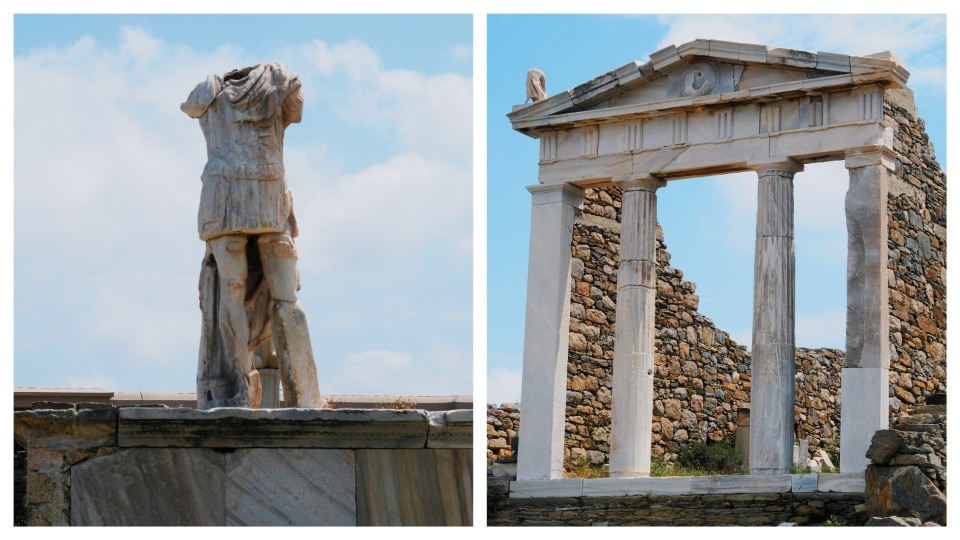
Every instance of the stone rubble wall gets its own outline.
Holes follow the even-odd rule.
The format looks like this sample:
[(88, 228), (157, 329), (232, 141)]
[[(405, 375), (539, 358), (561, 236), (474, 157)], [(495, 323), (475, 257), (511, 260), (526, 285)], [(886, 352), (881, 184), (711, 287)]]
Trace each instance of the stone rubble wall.
[[(657, 280), (653, 444), (653, 458), (670, 461), (681, 445), (690, 441), (731, 440), (735, 432), (738, 408), (747, 404), (749, 387), (748, 356), (745, 348), (734, 343), (728, 334), (716, 328), (711, 320), (697, 311), (699, 300), (694, 283), (684, 280), (682, 271), (670, 265), (670, 255), (664, 243), (662, 230), (658, 226), (656, 257), (658, 265)], [(576, 221), (573, 236), (572, 284), (568, 368), (565, 462), (572, 464), (587, 460), (595, 464), (603, 463), (609, 451), (610, 416), (617, 270), (619, 255), (620, 190), (615, 188), (588, 190), (583, 211)]]
[[(657, 228), (656, 371), (652, 447), (653, 458), (672, 463), (680, 446), (690, 442), (712, 440), (733, 443), (737, 429), (738, 408), (749, 406), (749, 352), (697, 310), (699, 302), (695, 283), (683, 279), (683, 272), (669, 264), (671, 257), (664, 242), (662, 230)], [(580, 463), (604, 464), (609, 453), (610, 409), (612, 398), (612, 365), (615, 324), (616, 272), (619, 257), (620, 193), (616, 188), (588, 190), (582, 213), (577, 217), (573, 234), (572, 280), (564, 459), (568, 469)], [(804, 374), (796, 382), (798, 421), (802, 435), (810, 439), (811, 450), (819, 447), (837, 455), (839, 410), (835, 408), (843, 351), (797, 349), (797, 373)], [(519, 428), (519, 404), (503, 404), (499, 408), (488, 404), (488, 461), (512, 457), (512, 440)]]
[[(836, 458), (839, 452), (839, 403), (840, 371), (844, 357), (843, 352), (835, 349), (810, 349), (798, 348), (796, 352), (796, 371), (798, 375), (795, 386), (798, 438), (808, 440), (811, 453), (819, 448)], [(497, 460), (507, 460), (513, 457), (513, 444), (520, 427), (520, 403), (507, 403), (499, 405), (487, 404), (487, 464)], [(654, 423), (661, 432), (655, 448), (660, 448), (659, 458), (669, 462), (675, 458), (669, 453), (663, 435), (672, 433), (675, 438), (677, 429), (671, 419), (655, 411)], [(598, 455), (589, 451), (581, 452), (569, 445), (575, 440), (568, 431), (566, 442), (570, 455), (581, 456), (585, 454), (592, 463), (604, 464), (606, 454)], [(732, 444), (736, 433), (736, 417), (717, 440), (724, 440)], [(738, 396), (749, 391), (749, 384), (730, 385), (724, 395)], [(680, 408), (704, 401), (701, 394), (692, 394), (689, 400), (679, 403)], [(740, 401), (731, 400), (718, 407), (724, 410), (729, 409), (735, 410)], [(670, 414), (675, 415), (674, 408), (677, 403), (670, 401)], [(572, 467), (578, 458), (565, 460)], [(748, 383), (748, 379), (743, 375), (739, 380)], [(745, 355), (745, 362), (749, 363), (749, 355)], [(678, 447), (680, 442), (670, 438)], [(607, 445), (607, 438), (602, 443)]]
[[(683, 279), (683, 271), (672, 266), (661, 228), (657, 230), (656, 368), (652, 444), (653, 458), (672, 463), (680, 446), (695, 441), (725, 441), (733, 445), (737, 429), (738, 409), (749, 406), (750, 376), (750, 354), (697, 310), (699, 303), (695, 283)], [(620, 192), (617, 188), (588, 190), (582, 213), (576, 219), (573, 238), (572, 280), (564, 459), (567, 469), (584, 462), (600, 465), (606, 462), (609, 450), (610, 417), (617, 267), (619, 258)], [(810, 440), (810, 449), (822, 448), (833, 455), (838, 455), (839, 415), (836, 399), (843, 351), (828, 349), (797, 349), (797, 363), (796, 402), (799, 433)], [(498, 408), (488, 404), (488, 461), (512, 457), (511, 442), (519, 427), (519, 404), (507, 404)]]
[[(893, 129), (899, 171), (891, 181), (888, 199), (891, 364), (890, 368), (891, 418), (900, 414), (901, 406), (923, 405), (928, 394), (946, 393), (946, 182), (909, 90), (887, 91), (884, 107), (887, 122)], [(672, 462), (678, 447), (691, 441), (735, 441), (738, 408), (750, 405), (750, 353), (699, 311), (695, 283), (684, 280), (682, 270), (672, 267), (660, 227), (657, 231), (656, 367), (652, 449), (653, 458)], [(572, 244), (572, 281), (564, 459), (567, 468), (584, 461), (602, 465), (608, 457), (617, 270), (619, 257), (620, 191), (616, 188), (588, 189), (583, 209), (575, 222)], [(797, 438), (809, 440), (811, 452), (820, 447), (836, 458), (839, 450), (839, 406), (840, 372), (845, 360), (843, 351), (832, 349), (796, 349), (796, 400)], [(512, 439), (519, 427), (518, 404), (499, 409), (488, 405), (488, 461), (510, 457)]]
[(937, 162), (922, 119), (918, 117), (909, 90), (889, 91), (885, 94), (884, 111), (887, 122), (894, 130), (894, 148), (897, 155), (898, 176), (890, 185), (888, 199), (888, 255), (891, 350), (890, 373), (892, 414), (898, 413), (902, 404), (908, 407), (924, 404), (926, 395), (946, 392), (946, 177)]

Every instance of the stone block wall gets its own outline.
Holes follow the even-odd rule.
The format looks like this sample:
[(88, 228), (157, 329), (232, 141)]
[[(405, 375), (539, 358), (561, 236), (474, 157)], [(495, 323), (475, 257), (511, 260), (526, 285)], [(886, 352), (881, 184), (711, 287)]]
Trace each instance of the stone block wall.
[(635, 495), (619, 497), (549, 497), (528, 499), (502, 498), (488, 506), (487, 525), (492, 526), (657, 526), (776, 526), (784, 523), (812, 526), (821, 525), (831, 519), (841, 519), (846, 526), (858, 526), (864, 523), (864, 515), (856, 509), (864, 503), (863, 493), (751, 493), (747, 494), (684, 495)]
[(127, 407), (82, 403), (14, 412), (15, 442), (26, 449), (25, 525), (192, 525), (472, 525), (472, 411), (376, 410), (354, 409), (259, 409), (220, 408), (207, 411), (186, 408)]

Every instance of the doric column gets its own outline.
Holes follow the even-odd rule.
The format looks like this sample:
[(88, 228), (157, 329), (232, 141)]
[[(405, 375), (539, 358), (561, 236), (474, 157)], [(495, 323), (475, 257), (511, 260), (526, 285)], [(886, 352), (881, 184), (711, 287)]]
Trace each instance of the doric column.
[(751, 474), (788, 474), (792, 472), (792, 449), (794, 437), (795, 273), (793, 177), (803, 166), (792, 161), (764, 164), (756, 167), (759, 176), (754, 290), (754, 306), (751, 373), (751, 428), (749, 466)]
[(532, 208), (521, 395), (522, 435), (519, 448), (517, 480), (544, 480), (562, 478), (563, 442), (569, 322), (571, 243), (575, 212), (583, 202), (584, 190), (571, 184), (528, 186), (532, 197)]
[(887, 201), (889, 174), (895, 170), (895, 161), (887, 149), (862, 152), (849, 152), (844, 163), (849, 172), (849, 188), (845, 201), (848, 241), (846, 345), (846, 363), (841, 375), (841, 411), (840, 470), (844, 473), (864, 472), (868, 463), (865, 454), (875, 431), (887, 428), (889, 419), (888, 377), (890, 354), (887, 262), (888, 258), (888, 228)]
[(611, 429), (610, 478), (649, 476), (650, 468), (653, 397), (656, 277), (656, 190), (666, 185), (664, 180), (651, 176), (618, 183), (622, 190), (622, 215), (617, 289), (616, 322), (612, 383), (612, 424)]

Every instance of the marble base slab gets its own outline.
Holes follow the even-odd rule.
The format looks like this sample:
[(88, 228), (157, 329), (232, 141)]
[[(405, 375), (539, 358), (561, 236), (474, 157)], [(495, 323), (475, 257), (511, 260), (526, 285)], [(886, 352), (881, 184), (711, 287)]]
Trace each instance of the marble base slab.
[(863, 493), (865, 489), (864, 474), (744, 475), (735, 475), (680, 477), (609, 478), (585, 479), (576, 478), (541, 481), (515, 481), (510, 484), (510, 498), (564, 497), (614, 497), (621, 496), (664, 495), (730, 494), (824, 492), (851, 493)]

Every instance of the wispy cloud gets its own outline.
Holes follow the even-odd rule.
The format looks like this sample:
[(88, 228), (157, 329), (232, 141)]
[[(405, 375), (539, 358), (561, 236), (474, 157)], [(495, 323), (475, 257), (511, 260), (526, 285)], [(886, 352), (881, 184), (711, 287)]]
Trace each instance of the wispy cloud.
[[(489, 371), (487, 378), (487, 403), (495, 404), (510, 403), (520, 403), (521, 391), (521, 372), (508, 370), (503, 368), (496, 368)], [(521, 361), (517, 361), (515, 365), (521, 365)]]

